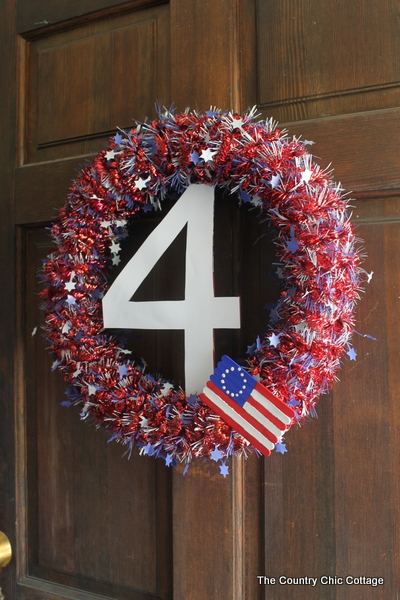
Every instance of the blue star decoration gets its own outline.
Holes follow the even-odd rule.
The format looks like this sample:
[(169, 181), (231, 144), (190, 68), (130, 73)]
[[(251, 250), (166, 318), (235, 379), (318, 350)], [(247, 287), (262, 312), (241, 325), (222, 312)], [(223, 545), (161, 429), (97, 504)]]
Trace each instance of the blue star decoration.
[(272, 175), (271, 180), (270, 180), (266, 182), (269, 183), (273, 189), (277, 187), (279, 185), (280, 181), (280, 176), (278, 175)]
[(155, 449), (153, 445), (149, 442), (144, 447), (144, 452), (142, 452), (146, 455), (151, 456), (155, 453)]
[(348, 345), (348, 351), (347, 353), (350, 358), (350, 360), (352, 360), (356, 361), (356, 358), (357, 354), (355, 350), (355, 349)]
[(76, 305), (76, 300), (74, 296), (70, 295), (68, 295), (66, 301), (69, 306)]
[(286, 248), (292, 253), (296, 252), (297, 251), (299, 247), (299, 243), (295, 240), (294, 233), (294, 228), (292, 225), (291, 230), (291, 240), (287, 243)]
[(190, 155), (190, 159), (193, 164), (196, 165), (198, 163), (199, 159), (199, 154), (195, 151), (193, 151)]
[(287, 452), (286, 445), (285, 443), (279, 442), (278, 442), (275, 447), (276, 452), (283, 454)]
[(292, 253), (296, 252), (298, 250), (299, 246), (299, 245), (294, 238), (288, 242), (286, 248)]
[(223, 453), (216, 447), (210, 455), (213, 460), (217, 461), (223, 458)]
[(273, 333), (268, 338), (269, 342), (270, 340), (270, 345), (276, 348), (278, 346), (279, 342), (279, 338), (281, 334), (275, 335), (277, 334)]
[(220, 465), (220, 474), (224, 476), (225, 478), (229, 473), (229, 468), (227, 464), (226, 463), (222, 463), (224, 464)]
[(118, 373), (121, 380), (124, 376), (127, 376), (129, 372), (128, 368), (129, 367), (125, 364), (118, 366)]

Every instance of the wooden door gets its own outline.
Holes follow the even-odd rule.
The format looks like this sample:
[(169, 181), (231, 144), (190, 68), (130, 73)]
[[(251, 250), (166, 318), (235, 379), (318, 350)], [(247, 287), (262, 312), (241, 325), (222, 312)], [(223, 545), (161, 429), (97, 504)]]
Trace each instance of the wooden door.
[[(397, 16), (394, 5), (377, 0), (346, 2), (307, 0), (163, 0), (94, 0), (44, 3), (38, 0), (6, 0), (3, 4), (0, 78), (3, 95), (0, 154), (2, 178), (1, 219), (2, 294), (0, 412), (0, 528), (11, 537), (15, 558), (0, 580), (7, 599), (108, 598), (196, 600), (221, 599), (391, 599), (399, 592), (399, 455), (397, 307), (399, 292), (398, 260), (399, 190), (397, 147), (399, 136), (399, 83)], [(37, 270), (50, 247), (46, 228), (54, 217), (79, 166), (106, 143), (116, 126), (128, 128), (132, 120), (154, 115), (154, 102), (204, 110), (210, 105), (241, 110), (258, 103), (262, 113), (285, 122), (290, 132), (318, 142), (313, 149), (323, 167), (332, 161), (336, 177), (356, 197), (354, 215), (368, 254), (366, 269), (375, 272), (358, 308), (358, 331), (378, 339), (356, 338), (357, 362), (346, 360), (333, 392), (320, 401), (318, 418), (287, 435), (288, 453), (263, 460), (231, 461), (229, 478), (220, 477), (216, 464), (195, 464), (184, 477), (181, 466), (172, 470), (149, 457), (124, 457), (122, 449), (79, 418), (76, 411), (61, 406), (66, 385), (54, 372), (38, 328), (43, 318), (37, 302)], [(257, 236), (258, 225), (239, 213), (228, 216), (236, 239)], [(166, 370), (175, 368), (168, 349), (178, 347), (180, 340), (166, 337), (159, 346)], [(257, 272), (253, 275), (252, 302), (266, 301), (269, 293)], [(345, 577), (384, 577), (384, 585), (346, 583)], [(282, 578), (317, 577), (317, 586), (290, 584)], [(242, 333), (250, 336), (264, 324), (250, 321)], [(344, 583), (323, 584), (322, 576), (342, 578)]]

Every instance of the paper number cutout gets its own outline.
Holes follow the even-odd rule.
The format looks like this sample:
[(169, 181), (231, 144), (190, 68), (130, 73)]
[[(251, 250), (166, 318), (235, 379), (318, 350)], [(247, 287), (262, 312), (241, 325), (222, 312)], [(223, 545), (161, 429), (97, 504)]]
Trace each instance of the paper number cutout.
[[(214, 297), (213, 260), (214, 199), (214, 187), (203, 184), (191, 184), (160, 223), (147, 238), (115, 280), (102, 300), (104, 328), (111, 328), (161, 330), (184, 330), (185, 358), (185, 382), (186, 394), (200, 393), (214, 368), (214, 329), (239, 329), (241, 325), (240, 316), (240, 297)], [(187, 234), (185, 278), (185, 300), (136, 302), (130, 300), (157, 262), (187, 224)]]

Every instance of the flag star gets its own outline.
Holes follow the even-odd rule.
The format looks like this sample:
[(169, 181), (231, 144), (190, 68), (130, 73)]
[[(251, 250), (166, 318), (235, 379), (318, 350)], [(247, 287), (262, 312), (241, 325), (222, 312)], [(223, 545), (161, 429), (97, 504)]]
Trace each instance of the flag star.
[(119, 227), (123, 227), (127, 224), (127, 220), (125, 219), (119, 219), (115, 221), (116, 226)]
[(90, 396), (95, 395), (97, 390), (97, 389), (94, 385), (88, 384), (87, 383), (88, 395)]
[(287, 452), (286, 446), (287, 445), (281, 442), (278, 442), (275, 447), (276, 452), (283, 454)]
[(229, 476), (229, 468), (227, 464), (226, 463), (222, 463), (224, 464), (220, 465), (220, 474), (224, 476), (225, 478), (228, 474)]
[(112, 262), (112, 264), (116, 266), (117, 265), (121, 262), (121, 261), (120, 257), (117, 255), (113, 255)]
[(107, 227), (111, 226), (112, 222), (110, 221), (103, 220), (100, 224), (100, 226), (104, 228), (109, 228)]
[(275, 188), (279, 185), (280, 181), (280, 176), (278, 175), (273, 175), (271, 179), (272, 180), (266, 181), (272, 186), (270, 187)]
[(214, 151), (209, 148), (206, 149), (201, 151), (201, 158), (206, 162), (212, 161), (215, 154), (217, 154), (217, 150)]
[(76, 300), (74, 296), (70, 295), (68, 295), (66, 301), (69, 306), (76, 305)]
[(114, 137), (115, 144), (119, 146), (121, 143), (123, 138), (122, 137), (120, 134), (121, 133), (117, 133)]
[(223, 453), (216, 447), (210, 455), (213, 460), (217, 461), (223, 458)]
[(275, 335), (277, 334), (273, 333), (268, 338), (270, 342), (270, 345), (276, 348), (279, 343), (279, 339), (281, 334)]
[(62, 333), (68, 333), (70, 331), (71, 327), (69, 322), (65, 322), (62, 329)]
[(145, 179), (141, 178), (143, 177), (138, 177), (140, 178), (136, 181), (135, 180), (135, 185), (136, 189), (141, 190), (147, 187), (147, 183), (149, 182), (151, 178), (149, 177), (148, 177)]

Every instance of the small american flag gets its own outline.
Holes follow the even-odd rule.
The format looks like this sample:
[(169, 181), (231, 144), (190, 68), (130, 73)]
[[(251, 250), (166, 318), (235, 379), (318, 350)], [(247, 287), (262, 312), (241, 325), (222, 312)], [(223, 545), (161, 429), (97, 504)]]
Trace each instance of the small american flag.
[(274, 395), (228, 356), (223, 356), (199, 397), (207, 405), (236, 431), (246, 439), (265, 456), (270, 455), (271, 451), (279, 441), (282, 435), (288, 428), (295, 415), (294, 411), (287, 405)]

